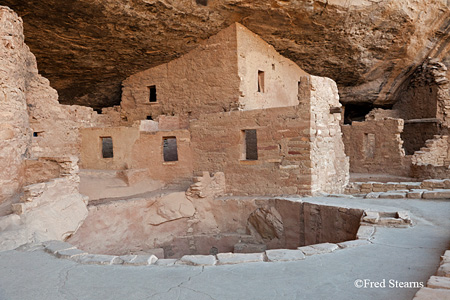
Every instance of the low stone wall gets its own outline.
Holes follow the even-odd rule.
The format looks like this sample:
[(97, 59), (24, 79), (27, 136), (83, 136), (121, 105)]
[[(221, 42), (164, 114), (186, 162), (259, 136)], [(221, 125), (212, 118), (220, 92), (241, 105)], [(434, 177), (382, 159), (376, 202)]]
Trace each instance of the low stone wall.
[(351, 182), (346, 189), (346, 193), (351, 194), (366, 194), (365, 198), (389, 198), (393, 199), (408, 198), (421, 199), (419, 198), (430, 199), (443, 199), (450, 198), (450, 179), (445, 179), (441, 180), (435, 179), (431, 179), (420, 182), (390, 182), (386, 183), (378, 182)]
[(415, 178), (428, 179), (443, 179), (450, 178), (450, 170), (448, 166), (443, 166), (423, 165), (412, 165), (411, 168), (411, 176)]
[(437, 167), (442, 166), (446, 166), (450, 165), (450, 161), (448, 156), (449, 146), (448, 135), (439, 136), (441, 135), (434, 135), (434, 138), (426, 141), (425, 146), (420, 149), (420, 151), (416, 151), (412, 157), (412, 164), (417, 166), (428, 165), (436, 166)]

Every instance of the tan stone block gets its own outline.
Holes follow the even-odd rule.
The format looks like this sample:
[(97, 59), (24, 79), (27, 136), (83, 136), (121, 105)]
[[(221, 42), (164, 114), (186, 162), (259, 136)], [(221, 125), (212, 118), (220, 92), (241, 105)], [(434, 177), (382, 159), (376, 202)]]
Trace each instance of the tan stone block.
[(450, 250), (446, 250), (443, 256), (441, 256), (441, 258), (442, 262), (446, 263), (450, 263)]
[(431, 276), (427, 283), (427, 287), (431, 288), (440, 289), (450, 289), (450, 278), (448, 277), (435, 276)]
[(210, 266), (214, 265), (218, 262), (217, 261), (214, 255), (184, 255), (181, 259), (176, 262), (176, 264), (183, 264), (199, 266)]
[(449, 198), (450, 200), (450, 189), (438, 189), (430, 191), (425, 191), (422, 196), (422, 198), (427, 199), (445, 199)]
[(258, 262), (263, 262), (264, 260), (264, 253), (221, 253), (217, 254), (218, 262), (220, 264), (235, 264), (239, 263)]
[(273, 250), (266, 250), (266, 255), (269, 261), (275, 262), (276, 261), (293, 261), (306, 259), (304, 253), (300, 250), (280, 249), (275, 249)]
[(356, 236), (358, 240), (359, 239), (370, 240), (375, 232), (375, 228), (374, 226), (360, 225)]
[(399, 199), (406, 198), (406, 192), (384, 192), (386, 193), (381, 193), (379, 196), (379, 198), (386, 199)]
[(352, 240), (336, 244), (341, 248), (349, 248), (361, 246), (368, 245), (369, 245), (372, 243), (367, 240), (357, 239), (359, 240)]
[(416, 199), (421, 199), (423, 195), (424, 192), (428, 190), (418, 189), (411, 189), (407, 194), (407, 198)]
[(440, 265), (436, 274), (438, 276), (446, 277), (450, 277), (450, 263), (444, 263)]
[(435, 289), (429, 288), (423, 287), (425, 288), (422, 288), (418, 291), (413, 299), (414, 300), (450, 300), (450, 290), (446, 289)]
[(86, 255), (80, 255), (71, 257), (71, 259), (76, 261), (82, 264), (89, 264), (106, 265), (110, 265), (123, 264), (123, 260), (117, 256), (110, 255), (88, 254)]
[(363, 221), (369, 223), (373, 224), (377, 224), (380, 218), (380, 214), (378, 212), (370, 211), (365, 211), (366, 216), (363, 217)]

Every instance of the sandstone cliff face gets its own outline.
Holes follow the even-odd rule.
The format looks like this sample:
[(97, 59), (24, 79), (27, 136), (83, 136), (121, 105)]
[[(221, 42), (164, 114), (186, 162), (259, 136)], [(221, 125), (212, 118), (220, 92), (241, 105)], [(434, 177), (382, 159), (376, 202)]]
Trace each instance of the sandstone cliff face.
[(43, 157), (61, 157), (69, 155), (79, 155), (80, 141), (79, 128), (95, 126), (111, 120), (110, 116), (99, 115), (90, 108), (78, 106), (67, 106), (58, 104), (58, 94), (50, 85), (48, 80), (38, 74), (36, 59), (24, 41), (23, 28), (21, 19), (9, 8), (0, 6), (0, 204), (7, 198), (17, 192), (25, 182), (26, 165), (25, 160)]
[(88, 105), (95, 107), (116, 104), (120, 101), (120, 82), (130, 75), (171, 60), (193, 49), (198, 43), (234, 22), (239, 22), (261, 36), (285, 56), (296, 62), (310, 74), (330, 77), (338, 83), (342, 103), (365, 102), (381, 106), (392, 105), (402, 84), (415, 69), (428, 56), (437, 58), (450, 65), (448, 50), (450, 16), (446, 0), (354, 0), (309, 0), (297, 1), (275, 0), (208, 0), (199, 1), (147, 0), (81, 0), (74, 2), (51, 0), (28, 2), (17, 0), (4, 0), (2, 4), (10, 6), (23, 17), (27, 42), (37, 57), (41, 71), (59, 92), (61, 102)]
[(5, 198), (14, 194), (19, 187), (22, 179), (21, 178), (24, 172), (22, 162), (27, 155), (27, 151), (31, 141), (31, 134), (29, 127), (26, 100), (26, 88), (28, 84), (29, 78), (27, 70), (27, 66), (33, 63), (32, 56), (24, 42), (24, 38), (22, 32), (22, 22), (8, 9), (1, 8), (0, 11), (0, 65), (2, 66), (0, 70), (0, 204)]

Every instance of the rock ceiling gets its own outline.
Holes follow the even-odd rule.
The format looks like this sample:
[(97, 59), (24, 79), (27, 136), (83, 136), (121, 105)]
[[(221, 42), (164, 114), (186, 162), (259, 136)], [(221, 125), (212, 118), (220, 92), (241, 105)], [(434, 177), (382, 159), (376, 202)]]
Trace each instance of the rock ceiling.
[(294, 61), (311, 74), (330, 77), (338, 83), (342, 103), (372, 103), (377, 106), (390, 106), (396, 99), (396, 94), (411, 73), (428, 57), (435, 57), (450, 65), (449, 45), (450, 15), (446, 0), (225, 0), (75, 0), (71, 1), (51, 0), (0, 0), (0, 4), (8, 6), (14, 10), (23, 18), (26, 42), (37, 57), (39, 70), (58, 91), (62, 103), (87, 105), (96, 108), (119, 104), (121, 81), (133, 73), (167, 62), (186, 53), (203, 40), (234, 22), (240, 22), (259, 35), (284, 55)]

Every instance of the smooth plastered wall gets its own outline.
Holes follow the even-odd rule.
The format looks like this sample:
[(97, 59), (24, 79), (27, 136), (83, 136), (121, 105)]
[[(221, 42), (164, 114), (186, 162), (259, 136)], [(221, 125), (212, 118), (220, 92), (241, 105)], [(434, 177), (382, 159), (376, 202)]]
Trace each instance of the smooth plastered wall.
[[(270, 45), (258, 36), (240, 24), (236, 24), (237, 43), (238, 55), (238, 68), (240, 80), (240, 93), (239, 102), (241, 109), (246, 110), (293, 106), (298, 105), (298, 83), (301, 76), (308, 75), (297, 64), (281, 55)], [(264, 72), (264, 89), (258, 90), (258, 71)]]

